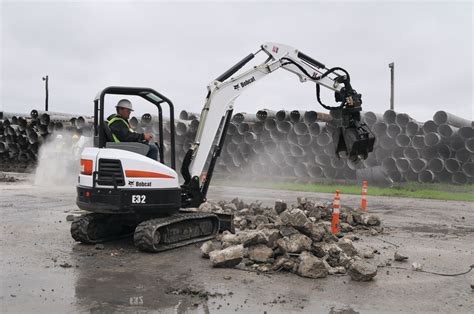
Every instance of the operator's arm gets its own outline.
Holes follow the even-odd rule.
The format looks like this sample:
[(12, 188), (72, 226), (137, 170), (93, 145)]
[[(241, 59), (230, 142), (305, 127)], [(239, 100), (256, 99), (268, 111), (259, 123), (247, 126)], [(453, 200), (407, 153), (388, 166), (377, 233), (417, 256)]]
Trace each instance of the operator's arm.
[(144, 134), (143, 133), (139, 133), (131, 132), (127, 126), (123, 121), (117, 120), (119, 121), (115, 121), (109, 125), (109, 129), (110, 128), (112, 133), (121, 141), (119, 142), (141, 142), (145, 140)]

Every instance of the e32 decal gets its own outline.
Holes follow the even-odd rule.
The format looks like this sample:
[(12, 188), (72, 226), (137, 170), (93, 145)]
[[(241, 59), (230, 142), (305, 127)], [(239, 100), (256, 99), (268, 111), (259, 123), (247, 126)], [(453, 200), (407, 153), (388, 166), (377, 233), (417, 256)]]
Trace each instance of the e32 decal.
[(146, 195), (132, 195), (132, 204), (145, 204), (146, 202)]

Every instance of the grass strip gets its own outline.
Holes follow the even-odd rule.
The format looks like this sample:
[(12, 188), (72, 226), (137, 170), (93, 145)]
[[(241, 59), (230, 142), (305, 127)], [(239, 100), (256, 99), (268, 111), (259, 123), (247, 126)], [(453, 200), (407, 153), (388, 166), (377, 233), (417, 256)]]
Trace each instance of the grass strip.
[[(442, 200), (474, 202), (474, 185), (462, 185), (432, 184), (407, 183), (391, 187), (385, 187), (369, 186), (369, 196), (387, 196), (413, 198)], [(228, 181), (226, 180), (220, 181), (213, 182), (216, 185), (242, 187), (250, 187), (307, 192), (334, 193), (338, 189), (345, 194), (361, 195), (362, 183), (360, 186), (351, 184), (336, 184), (332, 183), (328, 184), (312, 183), (308, 184), (300, 183), (274, 182), (263, 181), (261, 182), (250, 182)]]

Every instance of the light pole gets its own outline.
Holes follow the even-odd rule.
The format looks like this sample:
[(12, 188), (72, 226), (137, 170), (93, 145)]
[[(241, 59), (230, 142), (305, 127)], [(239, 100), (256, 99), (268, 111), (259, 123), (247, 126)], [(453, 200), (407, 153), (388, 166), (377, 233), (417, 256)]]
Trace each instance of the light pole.
[(394, 62), (393, 62), (389, 64), (389, 66), (391, 73), (391, 85), (390, 102), (390, 109), (393, 110), (394, 110)]
[(46, 93), (45, 98), (45, 111), (48, 111), (48, 100), (49, 96), (48, 85), (48, 75), (47, 75), (41, 79), (44, 81), (45, 81), (45, 89)]

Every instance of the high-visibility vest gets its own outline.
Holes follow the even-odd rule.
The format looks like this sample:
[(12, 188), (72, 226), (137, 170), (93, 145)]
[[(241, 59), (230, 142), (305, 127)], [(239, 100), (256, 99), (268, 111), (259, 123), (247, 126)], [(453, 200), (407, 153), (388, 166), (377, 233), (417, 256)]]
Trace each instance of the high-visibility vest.
[[(117, 121), (121, 121), (125, 123), (125, 124), (128, 128), (131, 131), (129, 132), (134, 132), (134, 130), (130, 128), (130, 126), (128, 122), (124, 119), (120, 117), (114, 117), (108, 121), (108, 126), (110, 126), (113, 122)], [(115, 143), (120, 143), (120, 141), (116, 135), (112, 133), (112, 137)]]

